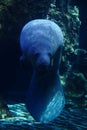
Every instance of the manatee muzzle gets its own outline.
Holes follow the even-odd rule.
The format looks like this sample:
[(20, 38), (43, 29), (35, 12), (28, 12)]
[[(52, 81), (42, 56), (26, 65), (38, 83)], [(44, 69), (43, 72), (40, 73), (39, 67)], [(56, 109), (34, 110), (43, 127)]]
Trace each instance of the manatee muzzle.
[(36, 69), (39, 71), (47, 71), (49, 69), (50, 65), (50, 60), (49, 56), (45, 55), (47, 56), (41, 56), (37, 59), (36, 64)]

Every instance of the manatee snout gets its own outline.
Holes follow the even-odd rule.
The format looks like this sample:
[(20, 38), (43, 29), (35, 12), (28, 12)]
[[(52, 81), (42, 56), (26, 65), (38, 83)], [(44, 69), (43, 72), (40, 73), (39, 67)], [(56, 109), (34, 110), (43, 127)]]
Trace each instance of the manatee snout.
[(47, 55), (42, 55), (39, 57), (38, 58), (36, 62), (36, 69), (39, 71), (48, 71), (51, 65), (50, 57)]

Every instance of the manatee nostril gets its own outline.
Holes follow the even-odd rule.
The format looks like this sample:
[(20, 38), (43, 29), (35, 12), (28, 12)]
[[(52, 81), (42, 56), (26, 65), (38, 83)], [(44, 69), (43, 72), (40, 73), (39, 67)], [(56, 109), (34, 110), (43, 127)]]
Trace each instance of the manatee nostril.
[(49, 67), (49, 65), (48, 65), (41, 64), (37, 66), (37, 70), (40, 71), (47, 71)]
[(35, 57), (38, 58), (40, 54), (38, 52), (37, 54), (36, 52)]

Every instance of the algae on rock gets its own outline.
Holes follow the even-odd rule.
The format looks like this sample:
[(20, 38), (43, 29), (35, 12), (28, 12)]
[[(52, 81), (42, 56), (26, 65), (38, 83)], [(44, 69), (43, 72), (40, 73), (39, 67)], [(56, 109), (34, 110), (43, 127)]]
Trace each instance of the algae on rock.
[[(62, 6), (59, 6), (59, 8), (57, 7), (56, 6), (54, 2), (53, 4), (51, 4), (48, 12), (47, 19), (50, 19), (54, 21), (59, 24), (62, 29), (62, 30), (64, 34), (65, 41), (63, 53), (62, 60), (62, 64), (63, 66), (61, 67), (65, 68), (63, 67), (64, 65), (66, 69), (67, 66), (67, 70), (64, 70), (67, 72), (69, 67), (73, 64), (73, 62), (75, 59), (76, 54), (76, 50), (79, 46), (79, 40), (78, 42), (79, 34), (79, 30), (81, 22), (80, 23), (79, 16), (79, 11), (77, 7), (75, 6), (72, 7), (72, 4), (71, 6), (69, 2), (69, 5), (65, 4), (67, 5), (65, 6), (69, 6), (68, 11), (66, 8), (66, 12), (64, 7), (64, 10), (61, 10), (60, 7)], [(63, 3), (64, 5), (64, 0)], [(60, 5), (60, 3), (58, 4)]]

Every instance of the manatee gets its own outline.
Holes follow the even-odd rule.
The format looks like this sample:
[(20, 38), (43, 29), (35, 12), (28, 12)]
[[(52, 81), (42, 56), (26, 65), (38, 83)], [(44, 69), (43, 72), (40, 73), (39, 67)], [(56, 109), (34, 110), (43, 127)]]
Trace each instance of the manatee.
[[(31, 64), (33, 68), (33, 72), (31, 78), (30, 85), (29, 83), (29, 88), (27, 91), (26, 102), (26, 106), (29, 111), (36, 121), (43, 123), (46, 123), (56, 118), (61, 112), (64, 106), (65, 102), (63, 91), (60, 80), (59, 68), (61, 60), (62, 50), (62, 49), (64, 45), (64, 39), (63, 34), (60, 27), (55, 23), (52, 21), (44, 19), (35, 19), (37, 20), (33, 20), (27, 23), (23, 28), (20, 35), (20, 47), (22, 52), (22, 56), (21, 58), (25, 63), (27, 60), (27, 67), (29, 63), (30, 64)], [(30, 69), (26, 70), (29, 71), (29, 70)]]

